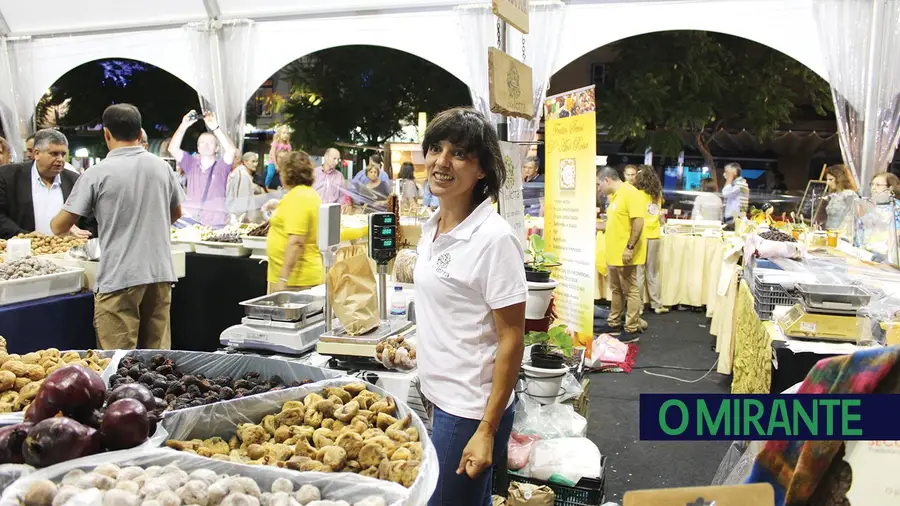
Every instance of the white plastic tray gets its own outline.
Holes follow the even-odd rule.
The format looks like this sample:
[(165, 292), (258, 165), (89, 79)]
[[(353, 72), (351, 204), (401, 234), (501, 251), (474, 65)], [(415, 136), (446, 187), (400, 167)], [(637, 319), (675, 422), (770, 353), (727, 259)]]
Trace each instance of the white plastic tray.
[(194, 249), (194, 244), (189, 242), (176, 240), (171, 240), (171, 248), (173, 251), (194, 252), (195, 248)]
[(239, 243), (223, 243), (204, 241), (193, 242), (195, 252), (199, 254), (203, 254), (220, 256), (239, 257), (246, 257), (250, 255), (250, 250)]
[(249, 236), (243, 235), (245, 236), (241, 236), (243, 246), (246, 248), (251, 250), (251, 258), (258, 259), (267, 259), (267, 244), (266, 246), (267, 237)]
[(40, 299), (53, 296), (78, 292), (82, 290), (84, 279), (84, 269), (68, 267), (64, 267), (67, 272), (6, 281), (0, 281), (0, 305), (5, 305)]

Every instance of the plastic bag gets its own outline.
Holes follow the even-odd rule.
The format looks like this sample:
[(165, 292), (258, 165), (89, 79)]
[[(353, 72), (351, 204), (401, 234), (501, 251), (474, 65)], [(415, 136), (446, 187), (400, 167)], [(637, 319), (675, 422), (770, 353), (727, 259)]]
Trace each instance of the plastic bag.
[[(112, 371), (115, 372), (121, 359), (128, 357), (138, 357), (147, 365), (153, 356), (162, 355), (175, 362), (176, 369), (185, 374), (202, 374), (209, 378), (224, 376), (239, 379), (249, 372), (259, 373), (260, 378), (267, 379), (278, 374), (286, 384), (296, 381), (310, 380), (312, 382), (344, 377), (343, 372), (315, 367), (289, 360), (239, 354), (227, 354), (203, 352), (164, 350), (131, 350), (123, 352)], [(163, 416), (167, 416), (173, 411), (167, 411)], [(108, 386), (108, 376), (106, 380)]]
[(525, 396), (521, 396), (516, 406), (515, 417), (513, 427), (513, 431), (521, 434), (538, 436), (542, 439), (549, 439), (573, 437), (585, 436), (587, 423), (585, 418), (575, 412), (574, 407), (568, 404), (557, 404), (541, 405)]
[(510, 470), (518, 470), (527, 466), (534, 443), (541, 438), (535, 435), (522, 435), (512, 431), (508, 444), (508, 461), (507, 465)]
[(585, 360), (587, 368), (600, 368), (605, 363), (621, 363), (625, 362), (628, 351), (628, 345), (607, 334), (600, 334), (593, 340), (591, 357)]
[[(173, 412), (164, 418), (159, 430), (168, 431), (166, 439), (189, 440), (197, 438), (202, 439), (218, 436), (227, 439), (236, 432), (236, 427), (243, 423), (259, 423), (265, 415), (278, 413), (286, 401), (301, 400), (311, 393), (321, 393), (325, 387), (340, 387), (352, 383), (358, 383), (360, 379), (344, 377), (306, 385), (300, 387), (266, 393)], [(410, 490), (409, 505), (425, 505), (435, 489), (438, 476), (438, 464), (436, 452), (430, 439), (426, 437), (427, 429), (416, 413), (406, 404), (396, 400), (398, 419), (412, 413), (412, 426), (418, 430), (423, 447), (423, 454), (418, 476)], [(383, 396), (388, 395), (384, 390), (368, 383), (367, 389)]]
[(18, 479), (30, 475), (36, 471), (35, 467), (23, 464), (2, 464), (0, 467), (0, 490), (4, 490)]
[(749, 475), (753, 464), (757, 455), (763, 447), (765, 443), (764, 441), (754, 441), (750, 442), (735, 442), (730, 446), (717, 471), (713, 479), (712, 485), (717, 486), (737, 485), (744, 483), (746, 479)]
[(72, 469), (91, 470), (100, 464), (113, 463), (121, 467), (133, 465), (144, 467), (166, 465), (174, 462), (184, 471), (189, 473), (198, 469), (208, 469), (220, 474), (236, 474), (253, 478), (264, 492), (270, 490), (273, 482), (279, 478), (289, 479), (294, 485), (295, 490), (304, 484), (312, 484), (319, 488), (324, 498), (347, 501), (352, 503), (373, 495), (382, 495), (388, 505), (397, 506), (408, 504), (409, 491), (400, 485), (349, 473), (334, 473), (298, 472), (267, 466), (252, 466), (209, 459), (183, 452), (162, 448), (149, 450), (128, 450), (82, 458), (44, 469), (17, 481), (5, 490), (0, 498), (0, 506), (17, 506), (32, 480), (47, 479), (58, 483)]
[(557, 474), (572, 482), (576, 483), (583, 477), (602, 479), (602, 459), (600, 451), (594, 443), (586, 438), (579, 437), (577, 438), (566, 438), (537, 441), (533, 447), (530, 462), (526, 469), (527, 475), (536, 479), (548, 481), (552, 475)]

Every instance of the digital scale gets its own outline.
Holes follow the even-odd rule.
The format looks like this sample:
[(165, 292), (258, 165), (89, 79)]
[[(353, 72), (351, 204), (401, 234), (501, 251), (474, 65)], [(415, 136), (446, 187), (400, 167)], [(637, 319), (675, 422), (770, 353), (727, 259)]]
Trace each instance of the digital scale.
[(319, 354), (335, 357), (339, 361), (350, 362), (360, 366), (376, 361), (376, 346), (388, 337), (409, 333), (415, 325), (407, 320), (393, 320), (388, 317), (387, 285), (386, 281), (387, 267), (390, 261), (397, 256), (397, 217), (392, 213), (378, 213), (368, 214), (369, 257), (376, 262), (378, 278), (378, 300), (380, 323), (375, 329), (365, 334), (357, 336), (350, 335), (342, 328), (333, 329), (329, 328), (320, 336), (316, 349)]
[(221, 333), (220, 342), (223, 346), (240, 349), (253, 349), (293, 355), (303, 354), (313, 349), (320, 336), (325, 330), (325, 319), (324, 315), (325, 297), (298, 292), (279, 292), (239, 303), (245, 308), (246, 316), (241, 320), (241, 324), (232, 326)]
[(872, 294), (858, 286), (846, 285), (823, 285), (798, 283), (795, 288), (800, 295), (800, 302), (796, 304), (776, 322), (786, 337), (793, 338), (827, 341), (857, 342), (863, 320), (858, 315), (859, 310), (869, 303)]

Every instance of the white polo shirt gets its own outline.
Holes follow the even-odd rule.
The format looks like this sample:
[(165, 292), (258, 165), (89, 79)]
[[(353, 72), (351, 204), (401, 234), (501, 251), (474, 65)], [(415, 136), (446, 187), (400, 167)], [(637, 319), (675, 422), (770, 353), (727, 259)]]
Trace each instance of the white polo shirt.
[[(461, 223), (449, 232), (434, 239), (438, 223), (438, 212), (423, 225), (423, 233), (418, 245), (418, 258), (414, 274), (416, 298), (415, 304), (418, 346), (417, 353), (418, 369), (423, 395), (446, 413), (464, 418), (477, 420), (482, 419), (491, 390), (499, 337), (491, 311), (527, 301), (527, 285), (525, 277), (523, 248), (509, 225), (493, 208), (490, 199), (486, 199)], [(512, 394), (506, 406), (513, 402)]]

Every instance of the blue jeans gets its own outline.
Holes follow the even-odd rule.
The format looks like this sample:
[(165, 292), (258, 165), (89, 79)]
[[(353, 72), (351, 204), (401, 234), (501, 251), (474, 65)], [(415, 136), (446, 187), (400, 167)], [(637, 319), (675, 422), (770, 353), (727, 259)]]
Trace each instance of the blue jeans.
[[(480, 424), (480, 420), (473, 420), (459, 417), (449, 414), (435, 406), (433, 419), (432, 442), (435, 447), (439, 464), (439, 477), (436, 489), (428, 504), (430, 506), (492, 506), (492, 479), (493, 465), (473, 480), (467, 474), (457, 475), (457, 471), (464, 449)], [(515, 402), (505, 411), (494, 438), (493, 463), (506, 457), (506, 449), (512, 428), (515, 408)]]

